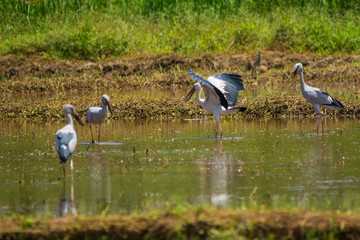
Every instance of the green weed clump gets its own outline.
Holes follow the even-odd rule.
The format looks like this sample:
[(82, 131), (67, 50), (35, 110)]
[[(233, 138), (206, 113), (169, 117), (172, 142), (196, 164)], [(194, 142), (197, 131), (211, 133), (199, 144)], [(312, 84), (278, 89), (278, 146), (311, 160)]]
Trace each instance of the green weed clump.
[(124, 0), (103, 1), (99, 0), (63, 0), (0, 0), (0, 55), (14, 53), (35, 53), (62, 59), (100, 59), (127, 55), (150, 54), (163, 54), (174, 53), (187, 55), (243, 51), (253, 51), (257, 49), (304, 51), (323, 53), (336, 53), (341, 52), (358, 53), (360, 48), (360, 3), (354, 0), (310, 1), (279, 0), (275, 1), (245, 0), (222, 0), (218, 1), (208, 0), (147, 1), (139, 0), (130, 1)]

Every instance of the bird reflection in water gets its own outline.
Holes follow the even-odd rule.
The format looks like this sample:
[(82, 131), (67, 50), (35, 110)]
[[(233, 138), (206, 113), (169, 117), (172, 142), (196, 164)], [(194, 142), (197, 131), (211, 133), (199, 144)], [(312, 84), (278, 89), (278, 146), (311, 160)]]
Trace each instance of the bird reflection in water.
[(322, 134), (321, 139), (318, 135), (317, 138), (317, 142), (315, 158), (317, 162), (318, 161), (322, 159), (323, 159), (324, 155), (324, 137)]
[(223, 207), (227, 206), (229, 200), (229, 196), (227, 192), (228, 181), (229, 173), (229, 167), (231, 164), (223, 153), (222, 146), (222, 141), (221, 139), (217, 141), (216, 146), (216, 156), (214, 160), (214, 166), (211, 171), (212, 179), (211, 178), (212, 190), (211, 195), (210, 202), (218, 206), (223, 206)]
[(64, 177), (63, 182), (63, 187), (61, 195), (60, 194), (58, 213), (57, 211), (57, 216), (60, 217), (68, 215), (77, 215), (77, 210), (75, 205), (74, 196), (74, 179), (73, 172), (71, 172), (71, 191), (70, 200), (66, 191), (66, 180)]
[(226, 207), (229, 203), (228, 185), (228, 181), (230, 177), (231, 172), (229, 170), (232, 166), (232, 160), (227, 157), (223, 152), (222, 147), (223, 139), (218, 139), (215, 144), (216, 144), (213, 149), (214, 150), (213, 155), (208, 158), (207, 162), (201, 161), (198, 166), (199, 167), (200, 189), (200, 194), (198, 194), (198, 197), (193, 197), (189, 198), (191, 204), (196, 204), (205, 202), (210, 203), (222, 207)]

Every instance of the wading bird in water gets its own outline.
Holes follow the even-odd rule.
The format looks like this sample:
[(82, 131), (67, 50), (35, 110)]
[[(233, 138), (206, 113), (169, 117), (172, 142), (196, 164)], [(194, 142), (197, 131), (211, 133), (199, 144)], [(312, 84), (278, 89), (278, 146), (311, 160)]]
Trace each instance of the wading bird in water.
[(322, 133), (324, 132), (323, 121), (322, 115), (320, 111), (320, 107), (323, 107), (336, 110), (345, 110), (344, 106), (337, 100), (332, 97), (326, 92), (314, 87), (309, 86), (304, 82), (303, 75), (303, 66), (300, 62), (295, 65), (292, 75), (293, 74), (294, 77), (298, 72), (300, 79), (301, 91), (303, 96), (307, 101), (313, 105), (317, 119), (317, 133), (318, 135), (319, 123), (319, 118), (320, 118), (322, 126)]
[[(197, 91), (196, 99), (200, 106), (201, 106), (209, 112), (214, 115), (217, 123), (215, 137), (217, 137), (219, 128), (220, 128), (220, 137), (222, 137), (222, 129), (220, 121), (220, 115), (226, 115), (238, 112), (246, 111), (246, 107), (234, 107), (237, 101), (238, 95), (239, 90), (245, 90), (242, 82), (243, 82), (240, 75), (223, 73), (217, 74), (211, 76), (206, 80), (192, 72), (188, 70), (189, 75), (195, 80), (197, 81), (189, 92), (185, 98), (185, 101), (188, 101), (195, 92)], [(204, 91), (205, 99), (201, 99), (201, 92)]]
[(101, 107), (89, 107), (86, 114), (86, 120), (89, 124), (90, 126), (90, 130), (92, 139), (92, 143), (95, 143), (93, 136), (91, 124), (99, 124), (98, 139), (98, 144), (100, 144), (100, 134), (101, 124), (106, 120), (108, 111), (107, 113), (108, 107), (112, 115), (113, 113), (109, 100), (108, 96), (104, 94), (101, 99), (102, 105)]
[[(65, 164), (75, 150), (75, 149), (77, 142), (77, 136), (74, 127), (73, 121), (71, 116), (75, 116), (74, 117), (82, 126), (83, 124), (77, 113), (73, 107), (73, 106), (68, 104), (63, 107), (63, 111), (65, 115), (65, 117), (67, 121), (67, 125), (62, 128), (58, 131), (56, 133), (56, 149), (58, 153), (60, 159), (60, 163), (63, 165), (64, 179), (66, 174), (65, 168)], [(70, 166), (72, 172), (73, 169), (73, 160), (71, 158)]]

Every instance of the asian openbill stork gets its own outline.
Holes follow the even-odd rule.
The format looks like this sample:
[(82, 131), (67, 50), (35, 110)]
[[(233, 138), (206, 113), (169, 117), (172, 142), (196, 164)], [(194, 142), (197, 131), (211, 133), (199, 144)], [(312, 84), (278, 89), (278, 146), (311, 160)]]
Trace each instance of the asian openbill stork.
[[(192, 72), (188, 70), (189, 75), (195, 80), (197, 81), (189, 92), (185, 98), (185, 101), (188, 101), (195, 92), (197, 91), (196, 99), (200, 106), (201, 106), (209, 112), (214, 115), (217, 123), (215, 137), (217, 137), (218, 131), (220, 127), (220, 137), (222, 137), (222, 129), (220, 121), (220, 116), (245, 111), (247, 107), (234, 107), (237, 101), (238, 95), (239, 90), (245, 90), (242, 82), (241, 76), (237, 74), (230, 74), (224, 73), (216, 74), (211, 76), (206, 80)], [(205, 98), (201, 98), (201, 94), (202, 90), (204, 92)]]

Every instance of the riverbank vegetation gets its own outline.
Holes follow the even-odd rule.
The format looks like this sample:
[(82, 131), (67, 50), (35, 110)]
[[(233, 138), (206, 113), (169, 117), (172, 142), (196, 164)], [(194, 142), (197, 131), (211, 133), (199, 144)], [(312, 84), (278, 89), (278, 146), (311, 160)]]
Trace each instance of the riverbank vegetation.
[[(80, 113), (84, 115), (88, 107), (100, 105), (99, 100), (102, 94), (107, 93), (110, 97), (115, 114), (109, 117), (113, 119), (140, 119), (197, 117), (207, 114), (195, 101), (184, 103), (183, 98), (194, 83), (185, 70), (190, 69), (205, 77), (218, 72), (231, 72), (243, 75), (244, 85), (246, 90), (239, 93), (238, 106), (246, 106), (248, 111), (241, 113), (241, 117), (270, 117), (313, 116), (312, 106), (305, 101), (301, 95), (298, 78), (291, 78), (290, 74), (295, 63), (300, 61), (305, 65), (304, 73), (305, 81), (310, 85), (319, 87), (330, 93), (345, 105), (346, 111), (341, 112), (333, 111), (327, 111), (327, 115), (336, 116), (358, 116), (360, 112), (358, 77), (360, 73), (358, 56), (352, 55), (328, 57), (320, 57), (309, 53), (300, 54), (296, 53), (270, 52), (265, 51), (263, 57), (262, 64), (256, 81), (251, 75), (251, 64), (257, 55), (251, 54), (223, 55), (205, 55), (194, 57), (186, 57), (175, 55), (167, 55), (111, 59), (99, 62), (81, 61), (67, 61), (51, 60), (41, 57), (10, 56), (0, 57), (0, 88), (2, 92), (0, 96), (1, 105), (0, 109), (1, 119), (12, 119), (16, 118), (45, 120), (63, 118), (61, 110), (63, 105), (69, 103), (73, 104)], [(229, 117), (239, 117), (237, 114)]]
[(196, 55), (206, 53), (235, 53), (240, 51), (253, 52), (259, 50), (281, 50), (301, 52), (314, 52), (320, 54), (349, 53), (358, 54), (360, 50), (360, 5), (358, 1), (352, 0), (316, 1), (303, 1), (285, 0), (275, 1), (245, 0), (241, 1), (229, 0), (214, 1), (210, 0), (146, 1), (137, 0), (133, 1), (119, 0), (108, 1), (94, 0), (79, 1), (75, 0), (58, 1), (54, 0), (36, 0), (32, 1), (12, 0), (0, 0), (0, 55), (15, 54), (40, 54), (48, 58), (65, 59), (96, 60), (114, 57), (150, 54), (165, 54)]
[(25, 217), (1, 217), (0, 239), (255, 239), (355, 239), (360, 234), (359, 229), (360, 216), (355, 215), (331, 213), (284, 211), (256, 211), (252, 212), (237, 210), (196, 207), (192, 209), (179, 209), (165, 212), (142, 215), (120, 216), (122, 215), (84, 217), (45, 218)]
[[(274, 116), (312, 115), (313, 111), (303, 99), (298, 88), (297, 80), (290, 80), (289, 74), (295, 63), (302, 62), (305, 67), (305, 80), (310, 84), (328, 91), (342, 102), (347, 110), (341, 113), (330, 112), (346, 116), (355, 116), (360, 112), (359, 107), (357, 81), (359, 75), (360, 23), (360, 4), (356, 1), (295, 1), (291, 0), (269, 1), (248, 0), (240, 1), (231, 0), (213, 1), (208, 0), (148, 1), (137, 0), (133, 1), (68, 0), (64, 1), (48, 0), (23, 1), (19, 0), (0, 0), (0, 59), (1, 119), (19, 118), (30, 119), (60, 119), (62, 104), (70, 102), (79, 109), (87, 109), (89, 104), (98, 105), (98, 95), (109, 94), (116, 112), (113, 118), (165, 118), (204, 115), (204, 111), (197, 107), (195, 102), (183, 103), (182, 98), (193, 83), (185, 71), (190, 69), (205, 77), (218, 72), (231, 72), (243, 75), (246, 91), (240, 93), (239, 104), (247, 106), (248, 110), (242, 115), (251, 117)], [(254, 80), (251, 76), (252, 65), (259, 50), (264, 52), (258, 79)], [(121, 93), (133, 91), (148, 91), (127, 96)], [(34, 100), (39, 94), (43, 97)]]
[[(139, 119), (201, 117), (208, 113), (194, 101), (184, 103), (183, 98), (193, 83), (185, 70), (190, 69), (204, 77), (221, 72), (237, 73), (243, 76), (245, 91), (240, 92), (237, 106), (248, 107), (245, 112), (227, 117), (286, 117), (313, 116), (315, 110), (301, 96), (298, 79), (289, 77), (295, 63), (300, 62), (304, 63), (304, 77), (308, 84), (323, 89), (342, 102), (346, 109), (342, 112), (326, 111), (327, 116), (356, 117), (360, 115), (359, 84), (360, 64), (360, 4), (358, 0), (307, 1), (301, 0), (217, 0), (155, 0), (151, 1), (131, 0), (0, 0), (0, 120), (24, 119), (29, 120), (63, 120), (62, 106), (70, 102), (84, 118), (88, 106), (99, 106), (101, 94), (108, 94), (115, 114), (107, 116), (111, 119)], [(359, 216), (328, 213), (281, 211), (245, 211), (226, 209), (204, 209), (199, 206), (194, 209), (150, 214), (123, 216), (71, 216), (63, 218), (1, 217), (0, 239), (76, 239), (81, 238), (108, 239), (235, 239), (241, 238), (290, 239), (317, 239), (355, 238), (360, 235)], [(251, 75), (252, 64), (261, 49), (264, 53), (256, 81)]]

